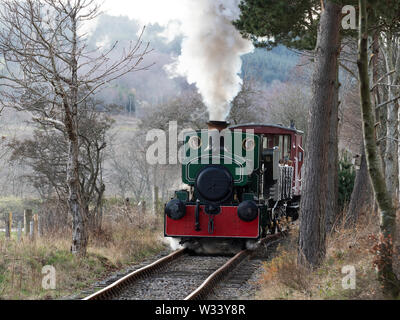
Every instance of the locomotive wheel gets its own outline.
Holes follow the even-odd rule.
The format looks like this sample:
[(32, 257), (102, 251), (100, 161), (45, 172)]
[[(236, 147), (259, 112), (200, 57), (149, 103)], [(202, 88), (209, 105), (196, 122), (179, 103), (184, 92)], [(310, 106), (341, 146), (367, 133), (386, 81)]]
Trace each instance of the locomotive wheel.
[(282, 227), (280, 223), (281, 223), (281, 220), (279, 220), (276, 224), (276, 228), (279, 233), (282, 232)]
[(267, 229), (269, 229), (269, 227), (267, 226), (263, 228), (264, 227), (260, 226), (259, 233), (261, 236), (261, 238), (265, 238), (267, 235)]
[(277, 229), (277, 225), (276, 221), (273, 221), (269, 228), (270, 234), (272, 234), (272, 235), (276, 233)]

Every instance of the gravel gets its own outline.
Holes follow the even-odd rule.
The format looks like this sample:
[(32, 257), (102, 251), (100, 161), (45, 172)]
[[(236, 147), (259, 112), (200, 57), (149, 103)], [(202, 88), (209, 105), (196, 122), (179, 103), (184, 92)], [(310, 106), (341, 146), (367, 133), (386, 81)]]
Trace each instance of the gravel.
[(171, 263), (163, 272), (155, 274), (147, 278), (138, 280), (135, 284), (129, 287), (118, 296), (114, 300), (182, 300), (201, 285), (208, 277), (211, 274), (228, 261), (231, 257), (209, 256), (192, 256), (186, 255)]
[(207, 298), (207, 300), (255, 300), (255, 295), (259, 288), (259, 279), (264, 271), (263, 266), (263, 262), (269, 260), (275, 254), (278, 243), (283, 240), (279, 240), (266, 246), (263, 246), (254, 253), (250, 259), (246, 259), (229, 274), (227, 278), (226, 278), (215, 287), (213, 292)]
[(156, 261), (168, 255), (172, 252), (170, 249), (166, 249), (156, 255), (154, 255), (144, 260), (140, 263), (131, 265), (122, 270), (119, 270), (110, 274), (110, 275), (101, 280), (100, 280), (78, 294), (73, 295), (61, 298), (61, 300), (80, 300), (96, 292), (100, 289), (102, 289), (110, 285), (125, 276)]
[[(207, 256), (185, 255), (170, 263), (165, 269), (150, 276), (139, 280), (121, 292), (114, 300), (182, 300), (201, 285), (210, 275), (229, 260), (233, 256)], [(264, 261), (269, 260), (276, 252), (277, 244), (285, 240), (278, 240), (273, 243), (262, 246), (253, 253), (250, 259), (246, 259), (242, 262), (222, 281), (217, 286), (212, 293), (208, 296), (208, 300), (254, 300), (256, 292), (258, 288), (258, 282), (263, 271), (262, 265)], [(107, 286), (118, 280), (126, 275), (170, 254), (171, 250), (165, 250), (159, 254), (148, 259), (139, 264), (131, 266), (122, 271), (116, 272), (105, 279), (96, 283), (88, 289), (75, 296), (64, 298), (68, 300), (73, 299), (82, 299)]]

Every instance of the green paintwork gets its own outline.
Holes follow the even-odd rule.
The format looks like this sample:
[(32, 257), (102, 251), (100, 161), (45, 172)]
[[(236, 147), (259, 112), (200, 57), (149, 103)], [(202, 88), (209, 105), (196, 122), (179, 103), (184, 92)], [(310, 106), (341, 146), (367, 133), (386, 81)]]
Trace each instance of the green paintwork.
[(189, 200), (189, 192), (184, 190), (180, 191), (176, 191), (175, 193), (175, 197), (180, 200), (184, 202), (190, 201)]
[[(184, 138), (185, 143), (182, 170), (182, 182), (189, 185), (194, 185), (198, 173), (205, 167), (211, 164), (218, 165), (222, 165), (228, 169), (232, 175), (235, 186), (247, 186), (251, 181), (250, 175), (259, 168), (260, 160), (260, 137), (256, 135), (240, 131), (236, 132), (226, 131), (223, 134), (225, 141), (225, 148), (219, 155), (215, 154), (213, 155), (211, 150), (208, 145), (209, 137), (215, 135), (206, 129), (199, 131), (194, 131), (186, 134)], [(197, 137), (201, 139), (202, 143), (200, 148), (196, 150), (190, 147), (189, 140), (193, 137)], [(245, 139), (253, 139), (255, 143), (253, 151), (246, 151), (243, 147), (243, 143)], [(254, 168), (250, 172), (246, 172), (247, 168), (251, 168), (250, 159), (254, 159)], [(230, 139), (233, 143), (228, 143)]]
[(246, 201), (253, 201), (257, 198), (256, 197), (254, 193), (244, 193), (243, 196), (242, 200), (243, 202)]

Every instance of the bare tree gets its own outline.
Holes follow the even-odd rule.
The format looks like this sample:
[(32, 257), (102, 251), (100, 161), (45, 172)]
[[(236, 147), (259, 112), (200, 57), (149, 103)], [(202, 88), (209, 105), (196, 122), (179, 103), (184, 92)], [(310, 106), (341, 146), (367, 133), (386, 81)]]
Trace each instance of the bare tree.
[[(386, 130), (385, 135), (380, 138), (385, 140), (384, 156), (385, 168), (385, 177), (388, 191), (396, 204), (398, 200), (399, 182), (399, 151), (398, 147), (399, 143), (398, 139), (399, 133), (399, 116), (398, 99), (400, 99), (400, 34), (389, 29), (380, 33), (379, 37), (374, 40), (374, 44), (378, 46), (377, 49), (383, 60), (381, 66), (384, 76), (379, 79), (374, 79), (374, 87), (379, 97), (386, 97), (386, 103), (380, 103), (376, 105), (378, 113), (380, 108), (385, 108), (386, 120), (384, 118)], [(378, 40), (380, 44), (375, 44)]]
[(3, 148), (3, 144), (4, 145), (6, 141), (6, 137), (1, 135), (2, 129), (1, 116), (4, 109), (4, 108), (5, 107), (0, 105), (0, 151), (0, 159), (1, 159), (5, 156), (6, 152), (6, 150), (7, 149)]
[(360, 100), (359, 85), (357, 81), (357, 86), (354, 84), (348, 91), (343, 98), (343, 102), (341, 106), (340, 125), (340, 136), (342, 147), (352, 151), (353, 154), (356, 154), (359, 161), (359, 168), (357, 171), (353, 190), (346, 215), (346, 219), (345, 222), (347, 227), (352, 228), (355, 226), (358, 220), (362, 215), (371, 216), (371, 208), (373, 208), (375, 203), (373, 191), (368, 171), (364, 147), (364, 142), (362, 138), (362, 120), (360, 116)]
[(199, 94), (193, 90), (186, 90), (178, 96), (171, 98), (164, 102), (156, 105), (150, 106), (147, 109), (147, 113), (142, 117), (141, 121), (140, 128), (144, 130), (153, 129), (160, 129), (168, 132), (169, 124), (172, 121), (177, 121), (178, 129), (201, 129), (205, 127), (208, 120), (208, 112)]
[(309, 86), (294, 82), (276, 84), (271, 87), (272, 92), (268, 97), (268, 105), (269, 107), (271, 120), (275, 123), (290, 126), (291, 119), (295, 121), (296, 128), (305, 132), (304, 140), (306, 140), (307, 134), (307, 124), (309, 113), (309, 107), (311, 100), (311, 90), (309, 90)]
[(248, 77), (245, 77), (240, 91), (233, 101), (229, 116), (227, 120), (233, 124), (254, 123), (261, 122), (263, 110), (265, 112), (261, 106), (259, 100), (261, 97), (261, 90), (257, 88), (256, 82), (252, 79)]
[[(56, 196), (63, 203), (67, 202), (68, 194), (68, 185), (66, 180), (68, 161), (68, 138), (67, 134), (62, 126), (57, 130), (52, 122), (43, 121), (35, 119), (37, 128), (31, 137), (22, 141), (14, 139), (7, 145), (13, 152), (10, 159), (32, 169), (22, 176), (37, 190), (43, 200), (52, 200)], [(78, 124), (80, 162), (79, 179), (83, 201), (91, 230), (100, 228), (101, 222), (99, 217), (105, 186), (102, 180), (102, 172), (103, 156), (106, 145), (106, 134), (114, 121), (105, 113), (101, 113), (96, 110), (96, 104), (89, 99), (84, 108), (79, 109)], [(89, 210), (89, 203), (94, 209)]]
[(98, 48), (91, 50), (87, 47), (83, 28), (87, 22), (96, 18), (99, 14), (99, 7), (94, 0), (28, 0), (24, 1), (6, 0), (1, 2), (0, 13), (0, 51), (4, 60), (2, 65), (5, 72), (0, 76), (1, 96), (1, 105), (31, 112), (38, 118), (63, 127), (68, 137), (68, 157), (67, 172), (69, 209), (73, 219), (73, 230), (71, 251), (75, 254), (85, 255), (88, 242), (88, 219), (79, 179), (80, 164), (78, 118), (80, 106), (100, 88), (109, 82), (131, 72), (147, 69), (138, 67), (149, 50), (149, 44), (143, 47), (141, 38), (125, 50), (121, 50), (121, 58), (115, 62), (109, 59), (110, 53), (115, 50), (116, 44), (104, 52)]
[(122, 150), (117, 149), (118, 146), (113, 146), (110, 154), (112, 154), (111, 159), (112, 170), (110, 176), (111, 181), (116, 185), (122, 198), (133, 197), (133, 202), (138, 203), (145, 198), (146, 194), (150, 194), (150, 166), (146, 159), (146, 147), (147, 145), (144, 134), (138, 134), (127, 141)]
[(368, 45), (369, 28), (368, 19), (367, 0), (359, 0), (360, 10), (359, 45), (358, 62), (360, 85), (361, 107), (363, 122), (363, 131), (367, 164), (376, 200), (378, 204), (381, 215), (379, 247), (378, 251), (379, 259), (377, 262), (378, 276), (383, 285), (384, 293), (397, 297), (400, 291), (400, 287), (399, 280), (393, 270), (393, 242), (396, 230), (396, 209), (393, 204), (391, 193), (386, 184), (382, 163), (377, 145), (375, 129), (375, 111), (371, 99), (371, 90), (369, 72)]

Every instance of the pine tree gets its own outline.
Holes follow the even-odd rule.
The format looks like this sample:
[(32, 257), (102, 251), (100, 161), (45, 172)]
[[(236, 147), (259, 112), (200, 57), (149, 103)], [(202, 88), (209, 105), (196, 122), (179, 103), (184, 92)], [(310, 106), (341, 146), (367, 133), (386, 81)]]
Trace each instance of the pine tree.
[(234, 25), (241, 31), (242, 35), (254, 41), (257, 46), (271, 48), (279, 44), (294, 48), (301, 50), (313, 50), (316, 45), (317, 34), (319, 22), (319, 13), (321, 9), (321, 2), (318, 0), (245, 0), (240, 3), (239, 7), (241, 11), (240, 19), (234, 22)]
[[(325, 238), (326, 228), (330, 229), (337, 213), (338, 185), (337, 170), (338, 160), (338, 93), (339, 89), (338, 74), (338, 58), (340, 50), (340, 30), (341, 8), (339, 4), (333, 1), (302, 0), (270, 0), (266, 1), (254, 0), (243, 0), (240, 5), (241, 13), (240, 19), (234, 23), (244, 36), (254, 40), (256, 45), (270, 48), (278, 44), (301, 50), (314, 50), (315, 68), (312, 86), (313, 95), (312, 104), (310, 108), (311, 116), (308, 127), (309, 138), (306, 144), (305, 179), (301, 206), (300, 229), (300, 244), (299, 261), (304, 265), (316, 266), (322, 262), (325, 254)], [(330, 115), (327, 122), (326, 115)]]

